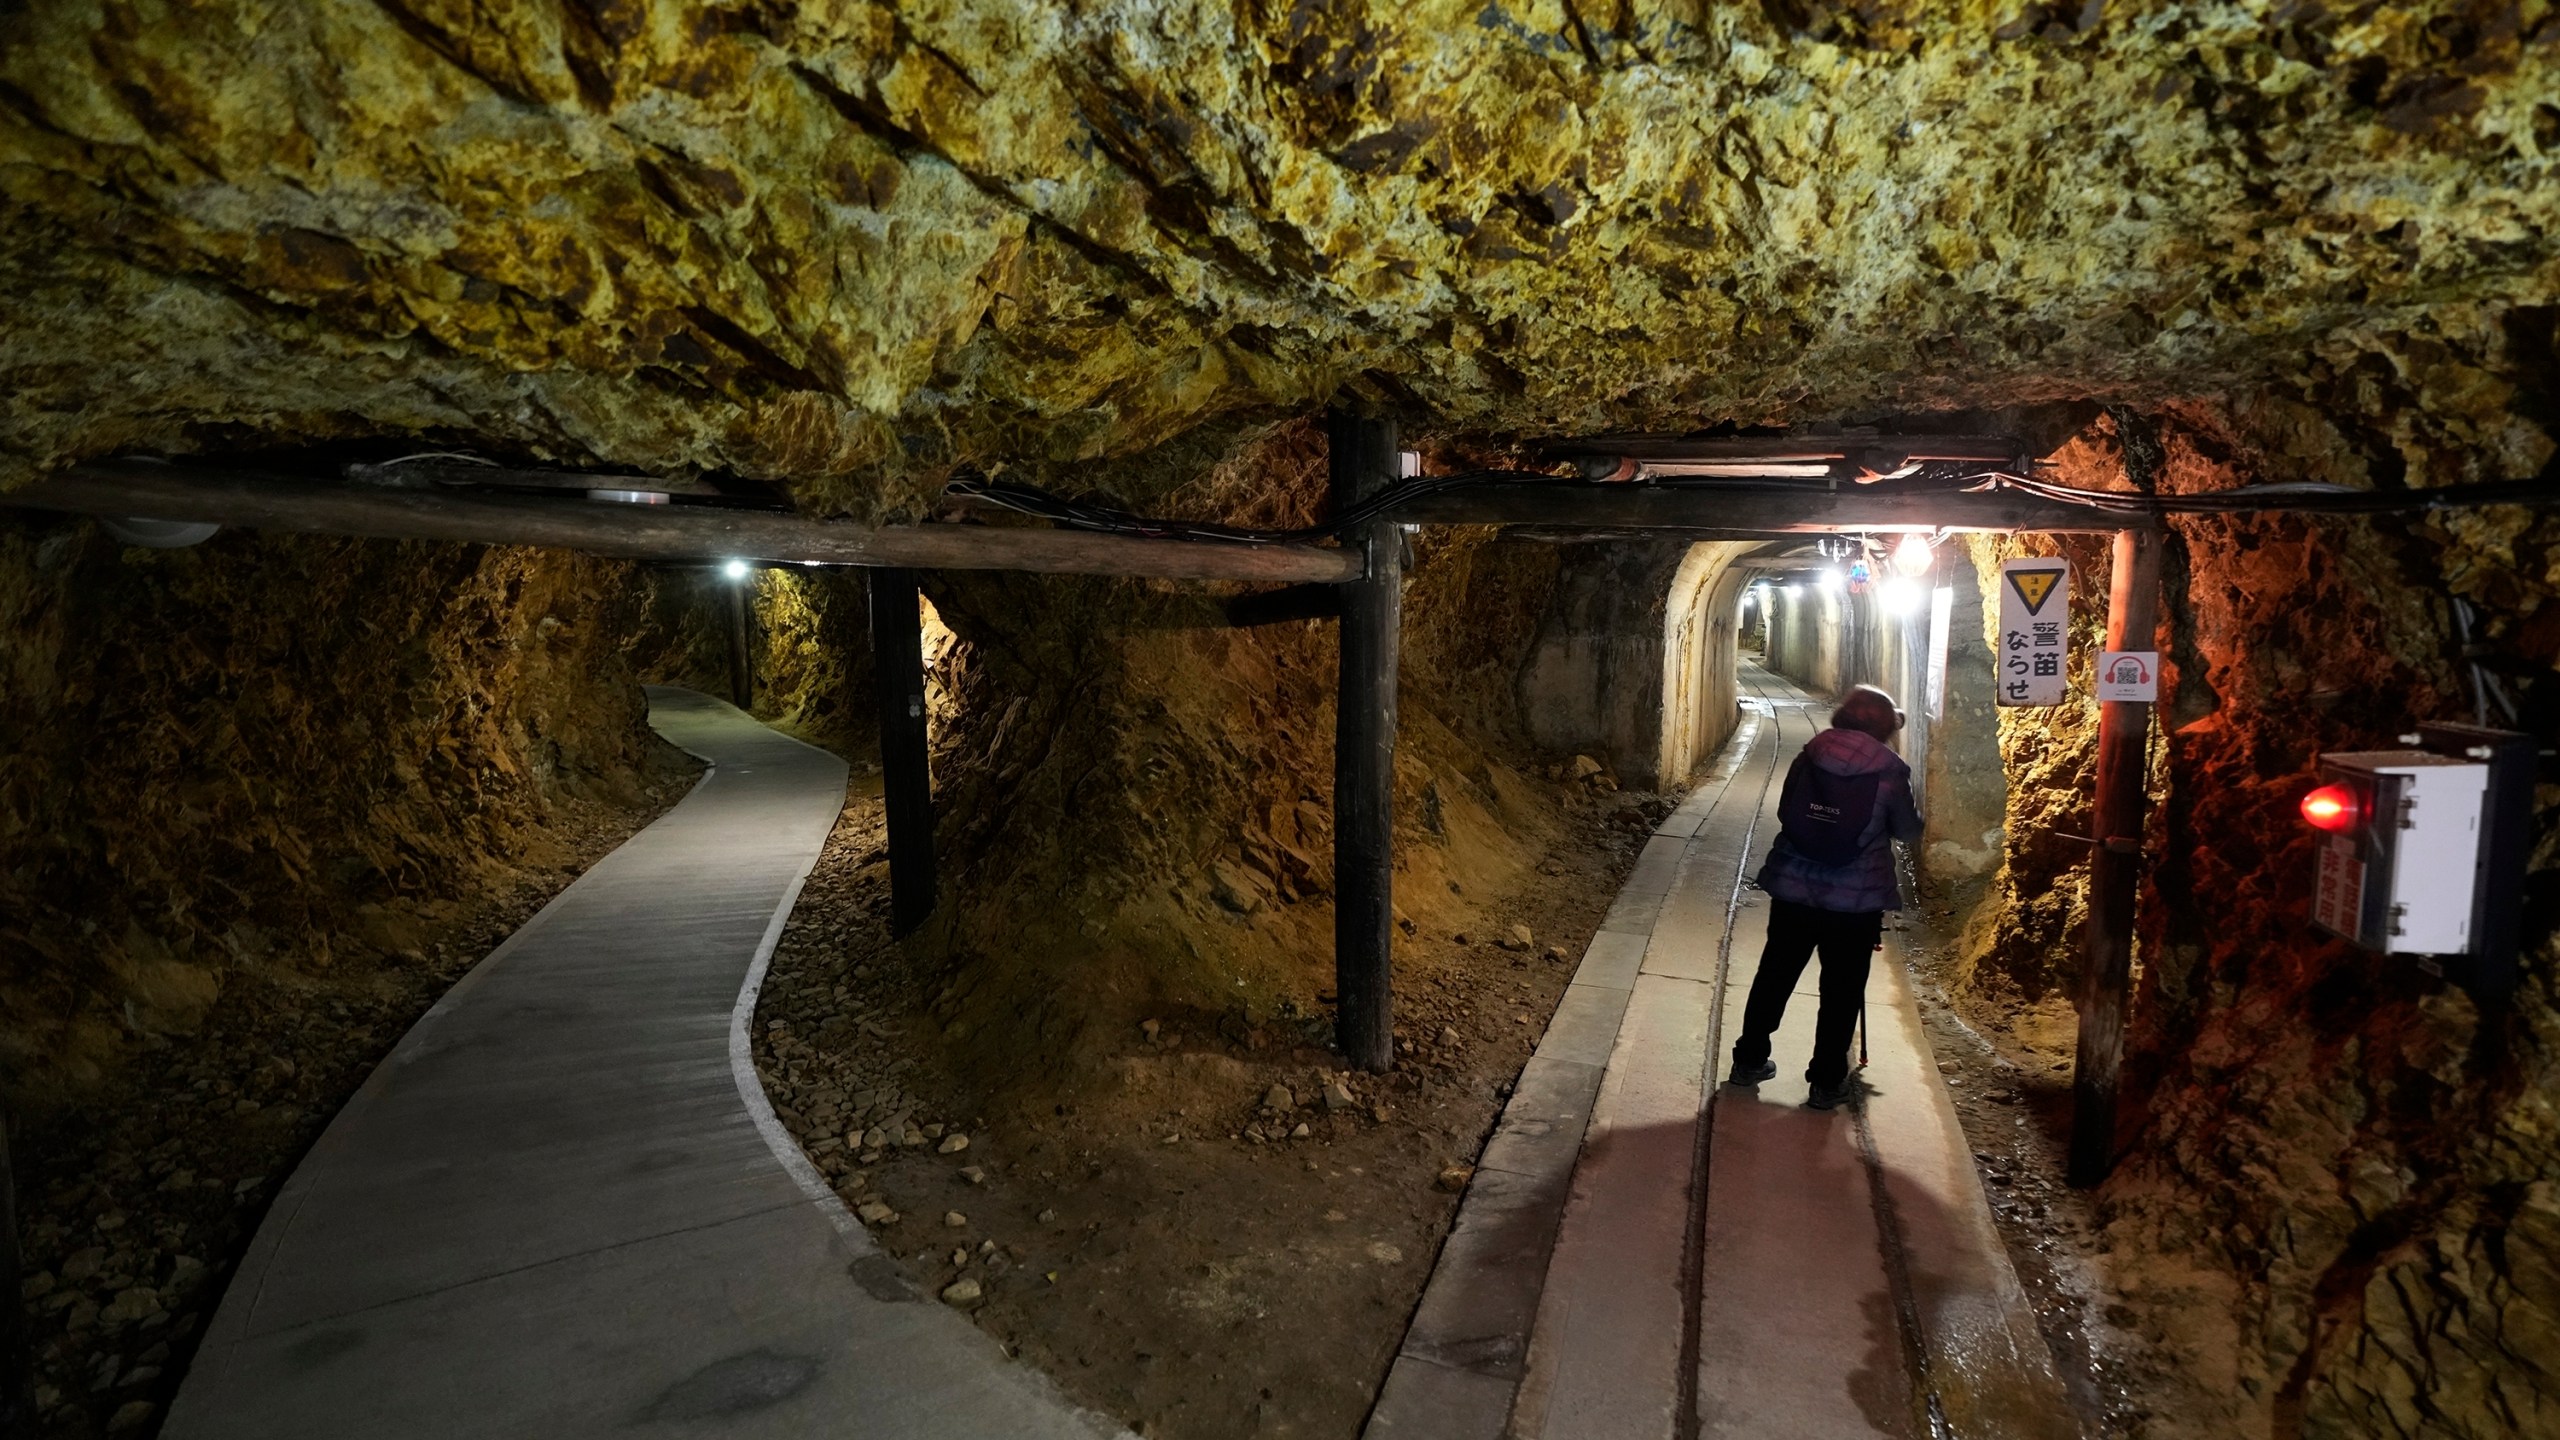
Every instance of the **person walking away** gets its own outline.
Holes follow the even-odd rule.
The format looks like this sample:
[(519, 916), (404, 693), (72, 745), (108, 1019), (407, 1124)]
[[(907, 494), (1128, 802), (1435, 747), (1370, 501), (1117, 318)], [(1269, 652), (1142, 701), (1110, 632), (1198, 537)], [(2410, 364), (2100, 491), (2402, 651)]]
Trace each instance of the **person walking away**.
[(1775, 1076), (1770, 1044), (1798, 979), (1815, 951), (1821, 959), (1814, 1046), (1805, 1074), (1812, 1089), (1807, 1104), (1826, 1111), (1846, 1102), (1859, 1091), (1847, 1060), (1885, 910), (1902, 906), (1890, 841), (1916, 841), (1924, 826), (1914, 800), (1909, 765), (1887, 744), (1905, 719), (1890, 695), (1876, 687), (1854, 686), (1835, 710), (1830, 727), (1806, 744), (1788, 773), (1779, 804), (1780, 833), (1755, 881), (1772, 898), (1768, 936), (1746, 1004), (1742, 1033), (1734, 1044), (1729, 1084), (1750, 1087)]

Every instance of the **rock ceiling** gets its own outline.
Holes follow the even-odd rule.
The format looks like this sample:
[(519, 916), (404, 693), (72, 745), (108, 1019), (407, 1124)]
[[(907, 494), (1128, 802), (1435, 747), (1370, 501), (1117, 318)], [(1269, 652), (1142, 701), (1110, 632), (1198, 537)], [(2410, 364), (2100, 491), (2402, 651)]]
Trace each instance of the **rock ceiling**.
[(2560, 263), (2560, 21), (2550, 3), (2040, 5), (1919, 0), (1314, 4), (926, 0), (897, 7), (756, 0), (217, 0), (195, 5), (31, 0), (0, 24), (0, 480), (84, 455), (400, 437), (579, 463), (737, 471), (798, 481), (818, 504), (904, 507), (956, 462), (1049, 468), (1140, 453), (1355, 390), (1444, 429), (1494, 434), (1839, 416), (2056, 397), (2222, 397), (2282, 450), (2399, 453), (2426, 479), (2528, 474), (2549, 458), (2547, 358)]

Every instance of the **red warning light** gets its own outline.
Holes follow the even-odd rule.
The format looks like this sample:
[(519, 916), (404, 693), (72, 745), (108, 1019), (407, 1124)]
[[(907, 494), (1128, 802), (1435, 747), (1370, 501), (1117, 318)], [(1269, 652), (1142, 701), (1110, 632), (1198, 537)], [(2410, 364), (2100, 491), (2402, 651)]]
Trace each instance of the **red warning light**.
[(2347, 786), (2333, 784), (2319, 787), (2304, 797), (2300, 807), (2303, 818), (2314, 827), (2334, 832), (2351, 830), (2360, 820), (2360, 807), (2355, 792)]

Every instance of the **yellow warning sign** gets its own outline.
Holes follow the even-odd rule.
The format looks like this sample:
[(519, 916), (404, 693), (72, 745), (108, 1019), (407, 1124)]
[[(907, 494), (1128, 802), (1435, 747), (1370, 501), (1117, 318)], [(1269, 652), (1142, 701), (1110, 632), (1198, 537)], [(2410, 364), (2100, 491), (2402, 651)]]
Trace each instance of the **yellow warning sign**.
[(2002, 562), (2003, 587), (1999, 599), (1999, 631), (1994, 661), (1997, 674), (1996, 700), (2000, 706), (2046, 706), (2064, 703), (2068, 696), (2069, 562), (2053, 557), (2022, 557)]
[(2068, 571), (2057, 568), (2032, 570), (2016, 569), (2006, 571), (2006, 578), (2025, 604), (2029, 614), (2040, 614), (2047, 598)]

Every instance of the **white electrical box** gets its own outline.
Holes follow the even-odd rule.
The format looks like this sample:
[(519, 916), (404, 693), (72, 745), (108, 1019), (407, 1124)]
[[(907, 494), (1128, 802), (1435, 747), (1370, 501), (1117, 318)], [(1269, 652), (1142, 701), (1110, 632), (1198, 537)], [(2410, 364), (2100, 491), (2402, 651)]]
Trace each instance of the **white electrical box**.
[(2490, 766), (2422, 750), (2331, 753), (2320, 757), (2322, 787), (2304, 802), (2304, 817), (2324, 832), (2313, 902), (2313, 922), (2323, 930), (2382, 953), (2438, 956), (2463, 954), (2470, 949)]

